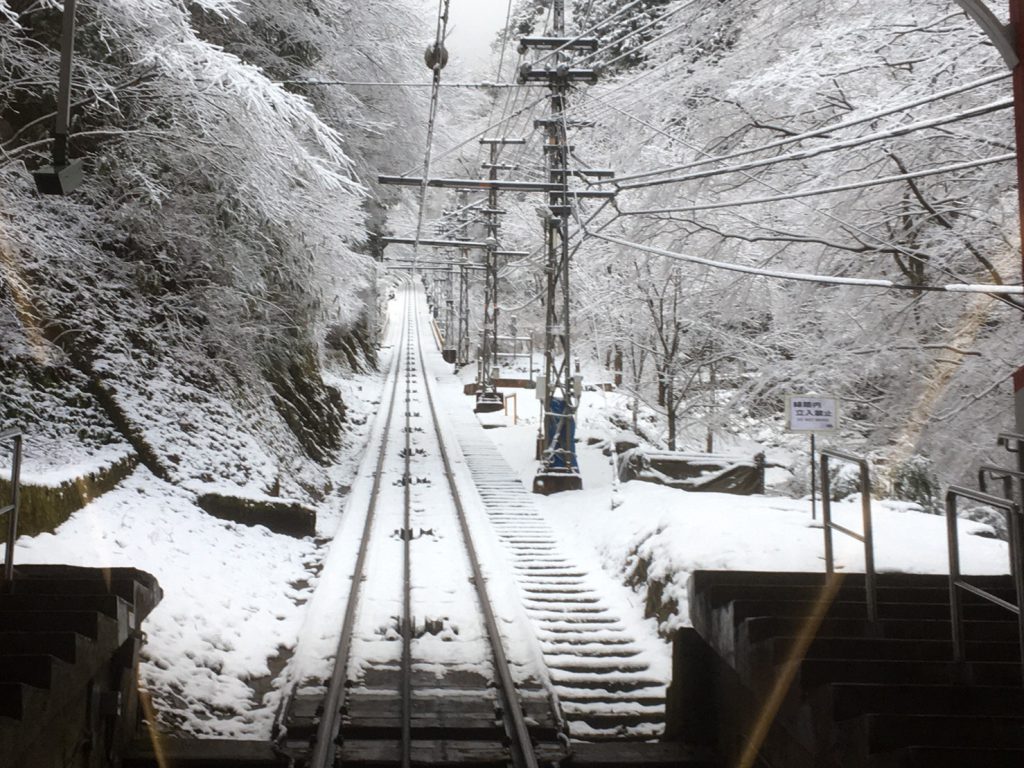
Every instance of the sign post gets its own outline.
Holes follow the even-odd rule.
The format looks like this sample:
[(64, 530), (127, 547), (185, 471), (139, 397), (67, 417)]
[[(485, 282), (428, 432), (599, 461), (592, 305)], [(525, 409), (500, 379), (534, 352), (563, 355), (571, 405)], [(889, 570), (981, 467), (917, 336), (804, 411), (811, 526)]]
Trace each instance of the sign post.
[(810, 439), (811, 510), (812, 520), (816, 520), (816, 497), (817, 493), (816, 480), (816, 434), (820, 432), (828, 433), (836, 430), (839, 424), (840, 402), (837, 397), (830, 395), (786, 395), (786, 427), (789, 431), (809, 433)]

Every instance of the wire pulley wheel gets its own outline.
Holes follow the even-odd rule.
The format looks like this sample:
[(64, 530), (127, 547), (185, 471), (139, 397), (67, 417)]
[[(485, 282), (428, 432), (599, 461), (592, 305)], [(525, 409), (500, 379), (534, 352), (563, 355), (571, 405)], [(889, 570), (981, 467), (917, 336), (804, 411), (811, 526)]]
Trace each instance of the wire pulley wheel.
[(433, 43), (427, 46), (424, 53), (424, 59), (427, 67), (431, 70), (438, 68), (443, 69), (446, 65), (448, 61), (448, 52), (446, 48), (443, 44)]

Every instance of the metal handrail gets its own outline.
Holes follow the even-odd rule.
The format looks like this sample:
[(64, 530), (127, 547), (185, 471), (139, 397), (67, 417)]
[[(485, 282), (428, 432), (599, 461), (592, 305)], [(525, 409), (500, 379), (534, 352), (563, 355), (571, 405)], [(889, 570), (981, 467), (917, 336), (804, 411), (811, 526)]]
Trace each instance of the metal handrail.
[[(1024, 443), (1024, 434), (1013, 432), (1002, 432), (997, 434), (997, 443), (1000, 447), (1004, 447), (1008, 452), (1015, 453), (1020, 452), (1022, 443)], [(1010, 447), (1010, 443), (1016, 443), (1018, 447), (1015, 449)]]
[[(997, 444), (1016, 456), (1017, 471), (1022, 474), (1014, 476), (1018, 478), (1017, 487), (1017, 493), (1015, 497), (1011, 494), (1007, 494), (1007, 498), (1013, 498), (1024, 509), (1024, 434), (1016, 432), (1002, 432), (997, 435)], [(1012, 564), (1011, 572), (1024, 571), (1024, 540), (1018, 549), (1015, 560)]]
[(4, 583), (8, 584), (13, 580), (14, 570), (14, 549), (18, 526), (21, 462), (22, 464), (23, 432), (15, 427), (0, 432), (0, 443), (4, 443), (9, 440), (13, 442), (13, 448), (11, 474), (11, 500), (9, 504), (0, 508), (0, 517), (8, 515), (8, 527), (5, 551), (4, 572)]
[(1017, 602), (1016, 606), (985, 590), (971, 584), (964, 579), (960, 571), (960, 559), (957, 523), (957, 498), (969, 499), (1002, 510), (1007, 514), (1010, 539), (1010, 562), (1017, 562), (1022, 542), (1020, 508), (1011, 501), (968, 488), (951, 486), (946, 493), (946, 512), (949, 558), (949, 588), (954, 657), (955, 662), (965, 662), (965, 640), (961, 591), (967, 591), (1017, 615), (1022, 671), (1024, 675), (1024, 611), (1020, 610), (1024, 602), (1024, 569), (1014, 568), (1013, 578)]
[(1002, 481), (1002, 487), (1003, 497), (1009, 500), (1013, 500), (1012, 479), (1024, 480), (1024, 472), (1010, 469), (996, 465), (982, 464), (978, 470), (978, 484), (982, 493), (989, 493), (987, 486), (987, 478)]
[[(863, 543), (865, 551), (865, 588), (868, 618), (873, 623), (878, 621), (878, 605), (876, 575), (874, 560), (873, 531), (872, 525), (870, 472), (868, 463), (865, 458), (834, 449), (822, 449), (820, 453), (820, 468), (822, 495), (822, 505), (826, 569), (827, 573), (834, 573), (834, 561), (832, 531), (837, 530)], [(828, 468), (830, 457), (855, 464), (860, 468), (860, 485), (864, 534), (849, 529), (832, 521), (830, 483)]]
[[(987, 478), (1002, 481), (1002, 497), (1014, 502), (1013, 480), (1017, 479), (1019, 483), (1024, 483), (1024, 471), (1014, 470), (995, 465), (984, 464), (979, 467), (978, 474), (978, 484), (982, 493), (989, 493), (988, 488)], [(1010, 570), (1012, 576), (1021, 566), (1011, 554)], [(1022, 554), (1018, 551), (1018, 557)]]

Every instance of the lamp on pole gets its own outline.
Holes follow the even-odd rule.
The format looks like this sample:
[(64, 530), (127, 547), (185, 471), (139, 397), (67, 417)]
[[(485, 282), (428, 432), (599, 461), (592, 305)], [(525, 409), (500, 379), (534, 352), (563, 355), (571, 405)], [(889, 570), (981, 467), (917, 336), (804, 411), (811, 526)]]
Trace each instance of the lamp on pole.
[(39, 193), (61, 195), (70, 193), (81, 184), (83, 174), (83, 163), (81, 159), (69, 161), (67, 155), (70, 116), (71, 82), (75, 28), (76, 0), (64, 0), (56, 121), (52, 149), (52, 164), (41, 168), (33, 173)]

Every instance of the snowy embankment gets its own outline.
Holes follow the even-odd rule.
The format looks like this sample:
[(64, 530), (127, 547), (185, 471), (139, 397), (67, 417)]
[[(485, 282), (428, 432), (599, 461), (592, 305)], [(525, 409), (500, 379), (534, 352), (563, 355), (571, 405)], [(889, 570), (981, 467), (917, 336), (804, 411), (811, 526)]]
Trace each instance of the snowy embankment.
[[(276, 677), (287, 656), (294, 648), (324, 555), (323, 539), (335, 533), (341, 502), (337, 494), (329, 496), (317, 507), (319, 539), (297, 539), (273, 533), (261, 526), (245, 526), (213, 518), (196, 505), (196, 494), (156, 478), (141, 467), (117, 487), (84, 507), (53, 533), (18, 538), (15, 563), (63, 563), (94, 567), (135, 567), (156, 575), (165, 596), (142, 626), (146, 636), (140, 673), (141, 684), (152, 696), (162, 730), (222, 738), (267, 739), (280, 698)], [(367, 401), (380, 390), (378, 374), (331, 381), (344, 388), (350, 424), (343, 461), (328, 471), (334, 486), (340, 493), (350, 481), (376, 404)]]
[[(147, 640), (141, 673), (144, 686), (152, 693), (163, 727), (207, 737), (267, 738), (280, 697), (280, 681), (273, 678), (295, 646), (326, 550), (320, 540), (300, 540), (212, 518), (195, 506), (195, 495), (138, 470), (118, 487), (82, 509), (54, 533), (18, 539), (17, 562), (60, 562), (90, 566), (133, 566), (156, 574), (166, 596), (144, 625)], [(657, 616), (662, 634), (687, 623), (686, 582), (690, 571), (705, 569), (823, 570), (822, 529), (811, 518), (809, 500), (780, 497), (744, 497), (684, 492), (637, 482), (615, 486), (609, 461), (598, 448), (580, 446), (584, 491), (535, 498), (570, 556), (635, 589), (635, 598), (624, 590), (639, 625), (644, 602), (649, 616)], [(876, 561), (880, 569), (939, 573), (947, 571), (944, 519), (915, 511), (909, 504), (875, 502)], [(522, 478), (532, 482), (536, 419), (533, 392), (518, 391), (520, 425), (486, 431)], [(983, 524), (961, 521), (964, 572), (1004, 572), (1007, 558), (1005, 542), (969, 534), (986, 532)], [(369, 400), (380, 388), (380, 377), (361, 377), (363, 393), (350, 382), (345, 396), (356, 424), (372, 414), (377, 404)], [(350, 481), (372, 418), (348, 435), (347, 461), (331, 472), (336, 488)], [(579, 437), (601, 437), (607, 421), (601, 418), (602, 395), (586, 393)], [(837, 561), (844, 571), (858, 571), (864, 566), (859, 543), (836, 536)], [(320, 536), (330, 536), (338, 529), (341, 502), (335, 495), (318, 506)], [(860, 505), (854, 500), (835, 505), (836, 518), (847, 527), (859, 529)]]
[(165, 595), (143, 626), (146, 636), (140, 677), (161, 715), (161, 725), (187, 732), (229, 737), (264, 736), (273, 713), (272, 700), (254, 701), (250, 683), (271, 674), (269, 663), (281, 649), (292, 645), (301, 619), (301, 603), (311, 590), (305, 583), (318, 555), (312, 539), (298, 540), (274, 534), (262, 527), (248, 527), (215, 519), (196, 507), (192, 495), (159, 480), (141, 468), (114, 490), (82, 509), (54, 533), (19, 539), (15, 562), (64, 563), (96, 567), (117, 566), (141, 568), (155, 575)]
[[(579, 457), (585, 490), (540, 498), (542, 508), (565, 541), (598, 556), (604, 568), (639, 592), (648, 616), (657, 617), (662, 635), (689, 624), (686, 588), (690, 572), (703, 569), (732, 570), (824, 571), (824, 545), (820, 500), (813, 520), (810, 500), (775, 496), (740, 496), (712, 493), (691, 493), (637, 481), (621, 484), (615, 482), (609, 458), (596, 446), (584, 446), (586, 439), (608, 437), (600, 403), (614, 403), (616, 396), (584, 392), (578, 429)], [(949, 573), (945, 517), (922, 513), (913, 503), (876, 499), (872, 505), (876, 568), (880, 571)], [(533, 457), (537, 420), (532, 392), (518, 390), (519, 426), (487, 431), (525, 482), (531, 481), (536, 468)], [(1006, 542), (991, 538), (992, 530), (985, 524), (960, 520), (961, 561), (963, 573), (1007, 573), (1009, 565)], [(833, 534), (837, 571), (864, 572), (864, 545), (840, 533)], [(854, 496), (832, 505), (833, 520), (850, 530), (862, 531), (860, 497)]]

